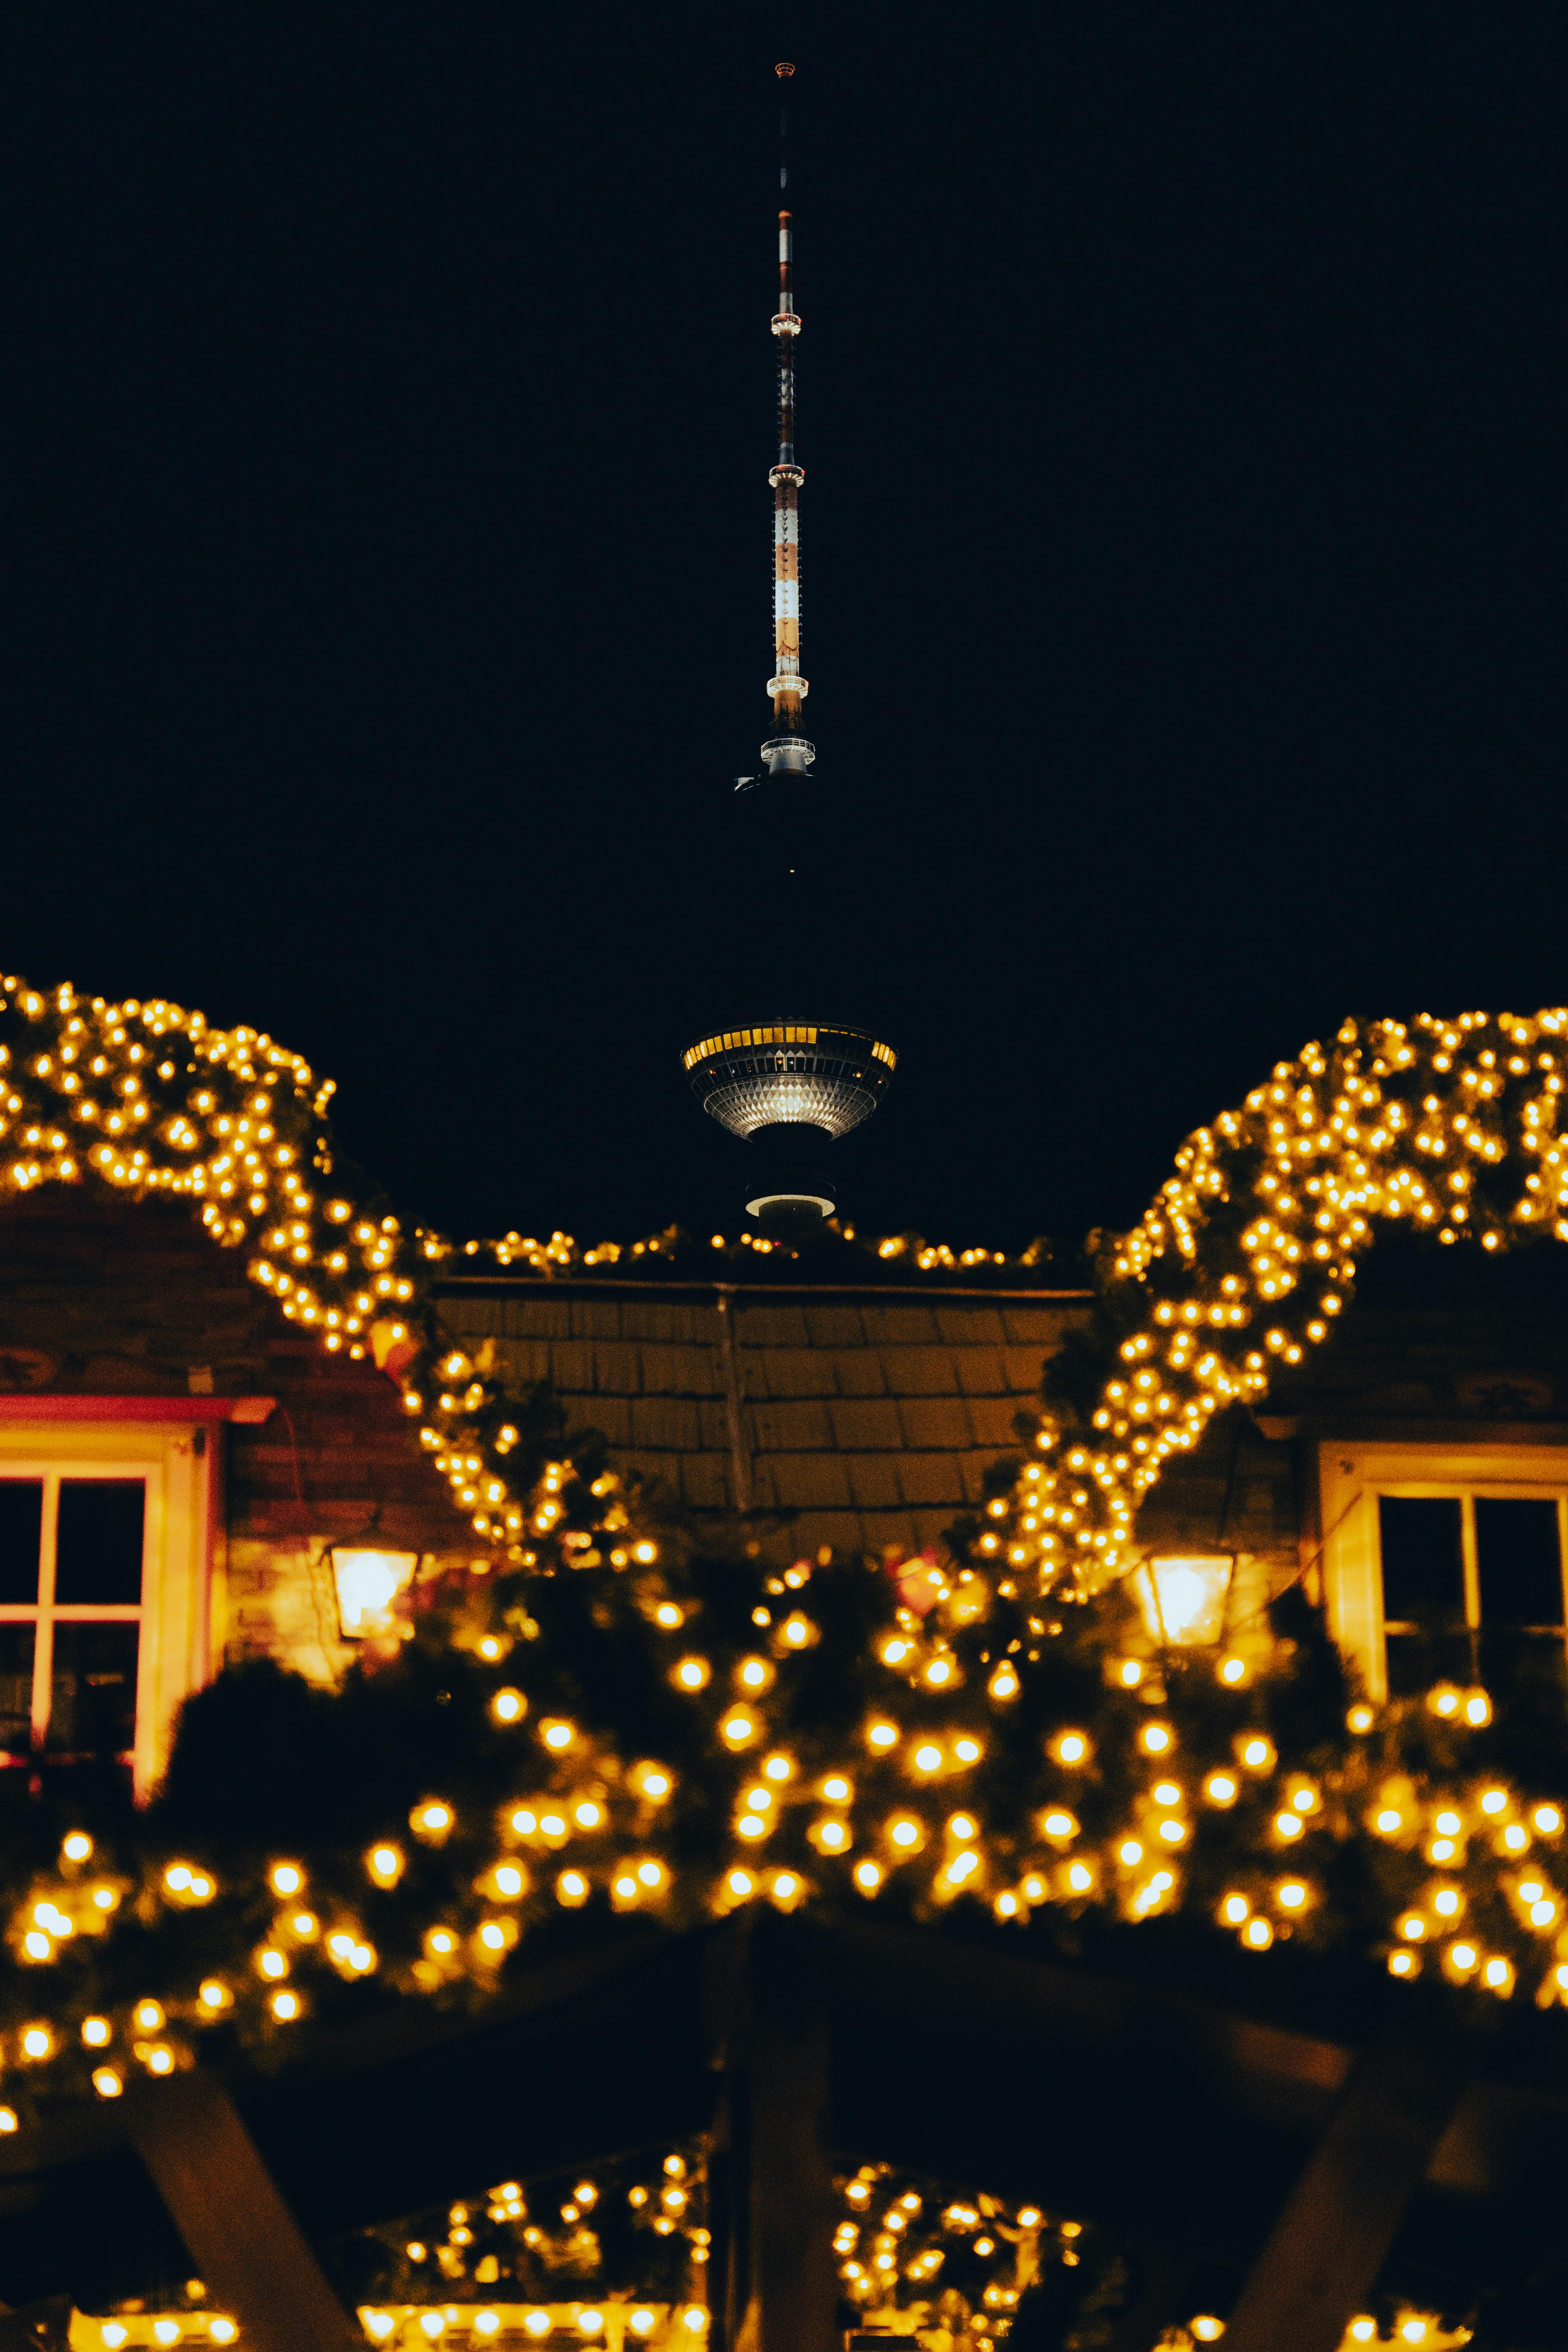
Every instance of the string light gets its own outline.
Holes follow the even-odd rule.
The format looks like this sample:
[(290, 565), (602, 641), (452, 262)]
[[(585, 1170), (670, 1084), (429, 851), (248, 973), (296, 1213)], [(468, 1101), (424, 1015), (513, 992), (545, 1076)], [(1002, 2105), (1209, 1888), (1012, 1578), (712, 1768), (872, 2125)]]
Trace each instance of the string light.
[[(449, 1244), (368, 1212), (333, 1186), (325, 1088), (301, 1061), (250, 1030), (218, 1033), (177, 1007), (40, 994), (4, 982), (12, 1039), (0, 1064), (0, 1136), (22, 1138), (6, 1180), (22, 1189), (49, 1179), (187, 1197), (216, 1240), (244, 1250), (252, 1278), (329, 1350), (373, 1356), (400, 1381), (412, 1429), (491, 1558), (533, 1576), (600, 1569), (626, 1626), (639, 1625), (682, 1701), (669, 1763), (629, 1760), (558, 1681), (529, 1612), (479, 1620), (457, 1643), (475, 1673), (510, 1665), (482, 1695), (514, 1773), (542, 1772), (456, 1808), (434, 1790), (406, 1816), (418, 1869), (405, 1866), (400, 1822), (351, 1861), (390, 1928), (387, 1968), (355, 1923), (298, 1909), (270, 1918), (245, 1871), (177, 1853), (84, 1886), (93, 1841), (73, 1830), (61, 1843), (58, 1883), (17, 1889), (10, 1935), (41, 1982), (69, 1939), (132, 1917), (156, 1955), (163, 1912), (208, 1906), (207, 1979), (164, 1987), (146, 2048), (166, 2050), (207, 2013), (263, 2032), (306, 2013), (296, 1966), (435, 1992), (463, 1973), (490, 1982), (529, 1916), (597, 1901), (691, 1919), (758, 1898), (791, 1906), (846, 1886), (886, 1902), (976, 1900), (1020, 1928), (1042, 1904), (1111, 1903), (1131, 1918), (1191, 1900), (1261, 1951), (1278, 1937), (1342, 1934), (1346, 1917), (1313, 1855), (1354, 1840), (1381, 1848), (1383, 1918), (1357, 1923), (1413, 1967), (1422, 1947), (1499, 1997), (1568, 1992), (1546, 1958), (1563, 1897), (1552, 1874), (1520, 1875), (1563, 1831), (1563, 1796), (1468, 1775), (1462, 1744), (1492, 1726), (1490, 1695), (1442, 1685), (1413, 1712), (1351, 1706), (1342, 1754), (1281, 1759), (1271, 1730), (1268, 1645), (1184, 1664), (1161, 1651), (1111, 1589), (1132, 1562), (1135, 1509), (1166, 1462), (1193, 1445), (1221, 1405), (1260, 1402), (1277, 1365), (1305, 1361), (1352, 1296), (1356, 1257), (1391, 1221), (1505, 1241), (1543, 1229), (1568, 1239), (1568, 1150), (1554, 1141), (1563, 1013), (1344, 1028), (1330, 1053), (1312, 1046), (1185, 1146), (1152, 1210), (1122, 1246), (1107, 1307), (1119, 1329), (1099, 1402), (1081, 1432), (1044, 1424), (1025, 1472), (984, 1507), (969, 1557), (908, 1570), (861, 1629), (853, 1721), (798, 1721), (819, 1644), (844, 1639), (838, 1600), (851, 1564), (800, 1562), (758, 1592), (744, 1648), (727, 1638), (674, 1548), (637, 1526), (638, 1500), (616, 1475), (557, 1458), (518, 1478), (522, 1422), (478, 1358), (423, 1340), (422, 1304)], [(1054, 1653), (1098, 1655), (1103, 1702), (1077, 1723), (1038, 1719)], [(30, 2066), (80, 2064), (88, 2023), (59, 2002), (60, 2030), (14, 2019), (15, 2047)], [(910, 1801), (961, 1769), (964, 1811), (922, 1819)], [(1038, 1783), (1021, 1792), (1039, 1842), (1018, 1836), (1013, 1739), (1026, 1739)], [(285, 1906), (305, 1895), (305, 1860), (271, 1862), (264, 1886)], [(689, 1822), (700, 1804), (724, 1827), (693, 1862)], [(1105, 1603), (1065, 1630), (1052, 1612), (1057, 1592)], [(329, 1839), (307, 1858), (324, 1889), (345, 1885)], [(538, 1249), (552, 1271), (586, 1261), (559, 1234)], [(1437, 1903), (1450, 1881), (1464, 1890), (1463, 1936)], [(570, 1866), (526, 1869), (518, 1845), (551, 1856), (571, 1844)], [(1406, 1748), (1420, 1770), (1388, 1776)]]

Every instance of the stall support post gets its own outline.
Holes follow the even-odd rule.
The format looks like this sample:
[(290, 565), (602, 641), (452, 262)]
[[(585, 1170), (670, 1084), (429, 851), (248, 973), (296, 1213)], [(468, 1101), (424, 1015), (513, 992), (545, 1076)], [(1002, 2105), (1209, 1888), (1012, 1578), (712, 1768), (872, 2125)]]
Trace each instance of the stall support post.
[(830, 2127), (831, 2073), (827, 2007), (803, 1939), (784, 1921), (740, 1925), (711, 1957), (710, 2011), (720, 2083), (710, 2168), (714, 2334), (722, 2352), (842, 2352), (837, 2313), (838, 2286), (832, 2248), (834, 2212)]
[(268, 2172), (226, 2089), (216, 2075), (200, 2069), (138, 2087), (125, 2102), (130, 2135), (216, 2306), (236, 2317), (249, 2352), (363, 2352), (363, 2337), (333, 2294), (308, 2242)]

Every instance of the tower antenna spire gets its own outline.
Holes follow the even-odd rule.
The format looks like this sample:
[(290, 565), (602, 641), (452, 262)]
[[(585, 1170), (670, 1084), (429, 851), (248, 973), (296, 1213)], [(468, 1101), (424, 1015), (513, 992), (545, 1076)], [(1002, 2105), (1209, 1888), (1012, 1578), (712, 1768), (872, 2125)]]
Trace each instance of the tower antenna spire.
[(802, 705), (809, 686), (801, 673), (801, 614), (799, 493), (805, 476), (795, 452), (795, 353), (802, 325), (794, 297), (794, 216), (790, 204), (788, 92), (795, 65), (782, 62), (774, 69), (780, 84), (780, 209), (778, 216), (779, 309), (770, 323), (776, 344), (778, 448), (769, 478), (774, 499), (773, 540), (774, 669), (766, 688), (773, 706), (774, 733), (760, 753), (771, 775), (803, 775), (815, 760), (815, 750), (802, 732)]

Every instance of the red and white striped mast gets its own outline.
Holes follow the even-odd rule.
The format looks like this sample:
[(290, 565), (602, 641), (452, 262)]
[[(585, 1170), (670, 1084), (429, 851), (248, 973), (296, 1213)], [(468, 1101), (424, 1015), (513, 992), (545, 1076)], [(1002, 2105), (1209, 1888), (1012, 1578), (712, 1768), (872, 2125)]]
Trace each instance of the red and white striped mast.
[[(803, 736), (801, 707), (809, 687), (801, 673), (801, 614), (799, 491), (805, 477), (795, 455), (795, 352), (802, 323), (794, 303), (793, 212), (784, 200), (778, 216), (779, 309), (771, 322), (777, 350), (778, 450), (769, 478), (774, 497), (773, 540), (774, 667), (767, 688), (773, 705), (774, 732), (760, 751), (770, 775), (804, 774), (815, 760), (815, 747)], [(789, 198), (787, 86), (795, 68), (783, 62), (774, 68), (780, 82), (780, 199)]]

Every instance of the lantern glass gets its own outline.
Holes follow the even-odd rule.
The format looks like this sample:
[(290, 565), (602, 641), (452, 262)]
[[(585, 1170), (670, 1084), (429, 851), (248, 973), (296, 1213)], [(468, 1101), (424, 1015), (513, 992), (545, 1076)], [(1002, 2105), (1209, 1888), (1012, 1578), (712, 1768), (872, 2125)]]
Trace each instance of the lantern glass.
[(362, 1639), (391, 1632), (394, 1624), (393, 1605), (398, 1594), (412, 1581), (418, 1565), (419, 1554), (368, 1549), (332, 1547), (331, 1559), (342, 1639)]
[(1223, 1638), (1234, 1555), (1214, 1555), (1150, 1558), (1134, 1572), (1132, 1580), (1150, 1635), (1162, 1645), (1205, 1646), (1217, 1643)]

